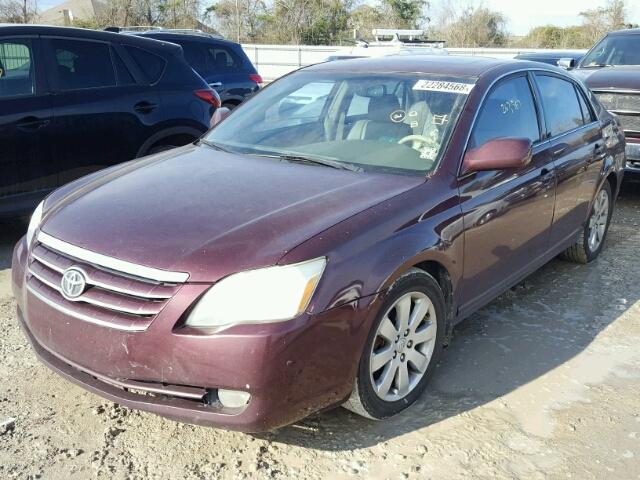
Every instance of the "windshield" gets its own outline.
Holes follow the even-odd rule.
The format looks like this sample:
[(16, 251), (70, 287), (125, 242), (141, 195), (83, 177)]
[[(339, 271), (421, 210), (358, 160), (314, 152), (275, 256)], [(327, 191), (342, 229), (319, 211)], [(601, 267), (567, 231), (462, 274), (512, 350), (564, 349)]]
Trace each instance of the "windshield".
[(298, 72), (277, 81), (237, 110), (205, 137), (205, 143), (236, 153), (272, 156), (291, 161), (309, 160), (336, 168), (342, 167), (354, 170), (423, 175), (434, 169), (442, 154), (473, 83), (468, 78), (446, 77), (421, 74), (372, 74), (324, 72)]
[(622, 65), (640, 65), (640, 34), (627, 34), (623, 35), (615, 35), (607, 36), (602, 40), (586, 55), (581, 64), (582, 68)]

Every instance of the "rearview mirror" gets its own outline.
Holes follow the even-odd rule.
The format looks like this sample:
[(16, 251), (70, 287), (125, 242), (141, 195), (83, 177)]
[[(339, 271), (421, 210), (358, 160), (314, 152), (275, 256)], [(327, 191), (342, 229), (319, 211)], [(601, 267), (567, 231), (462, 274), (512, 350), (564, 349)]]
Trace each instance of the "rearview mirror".
[(575, 66), (575, 59), (571, 58), (561, 58), (557, 61), (557, 65), (561, 68), (568, 70), (573, 69)]
[(211, 128), (212, 128), (221, 122), (227, 117), (228, 117), (231, 112), (231, 110), (225, 107), (221, 107), (216, 109), (211, 119), (210, 124)]
[(468, 150), (464, 157), (462, 167), (462, 174), (479, 171), (513, 169), (527, 165), (532, 160), (532, 144), (529, 139), (521, 138), (500, 138), (489, 141), (474, 149)]

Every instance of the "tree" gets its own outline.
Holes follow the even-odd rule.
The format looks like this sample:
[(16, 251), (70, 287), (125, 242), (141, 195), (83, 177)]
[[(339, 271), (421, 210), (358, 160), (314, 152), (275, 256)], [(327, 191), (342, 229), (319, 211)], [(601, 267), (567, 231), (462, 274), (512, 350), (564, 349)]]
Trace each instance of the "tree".
[(31, 23), (37, 18), (37, 0), (0, 0), (0, 23), (19, 23), (24, 24)]
[(592, 43), (610, 31), (625, 28), (626, 18), (626, 5), (625, 0), (608, 0), (606, 6), (582, 12), (579, 14), (583, 19), (583, 29), (585, 37), (589, 39)]
[(433, 35), (447, 41), (447, 46), (456, 47), (500, 47), (506, 44), (508, 37), (506, 29), (506, 18), (502, 13), (492, 10), (482, 5), (478, 6), (471, 3), (451, 0), (443, 3), (433, 31)]

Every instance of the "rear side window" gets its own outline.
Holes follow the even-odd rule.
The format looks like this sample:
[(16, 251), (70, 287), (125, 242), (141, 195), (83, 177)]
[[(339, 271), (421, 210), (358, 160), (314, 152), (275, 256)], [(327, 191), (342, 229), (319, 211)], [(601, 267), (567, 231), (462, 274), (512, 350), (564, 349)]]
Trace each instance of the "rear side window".
[(210, 45), (207, 49), (210, 68), (213, 72), (231, 72), (242, 69), (243, 65), (243, 62), (239, 55), (230, 48), (223, 46), (216, 46)]
[(552, 137), (566, 132), (583, 125), (584, 123), (582, 112), (574, 85), (569, 81), (554, 76), (542, 75), (537, 75), (537, 80), (540, 90), (542, 102), (545, 112), (545, 116), (548, 132)]
[(507, 79), (494, 88), (486, 98), (475, 124), (470, 143), (470, 148), (476, 148), (489, 141), (500, 138), (527, 138), (533, 143), (539, 140), (540, 136), (537, 114), (532, 93), (528, 79), (524, 75), (519, 77)]
[(29, 95), (35, 93), (31, 44), (28, 40), (20, 39), (14, 40), (4, 40), (0, 41), (0, 98), (24, 95)]
[(135, 80), (127, 67), (124, 63), (119, 54), (114, 50), (112, 50), (112, 56), (116, 70), (118, 82), (119, 85), (132, 85), (136, 83)]
[(79, 40), (57, 39), (48, 39), (49, 46), (48, 55), (52, 57), (49, 62), (53, 67), (54, 88), (61, 91), (116, 86), (116, 79), (108, 44)]
[(131, 46), (125, 46), (126, 51), (136, 63), (142, 72), (144, 73), (151, 83), (156, 83), (162, 75), (164, 71), (166, 63), (165, 59), (160, 56), (140, 48)]
[(244, 68), (244, 62), (241, 56), (230, 47), (202, 42), (190, 42), (184, 41), (180, 43), (183, 49), (185, 60), (200, 74), (205, 75), (220, 73), (230, 73), (239, 71)]

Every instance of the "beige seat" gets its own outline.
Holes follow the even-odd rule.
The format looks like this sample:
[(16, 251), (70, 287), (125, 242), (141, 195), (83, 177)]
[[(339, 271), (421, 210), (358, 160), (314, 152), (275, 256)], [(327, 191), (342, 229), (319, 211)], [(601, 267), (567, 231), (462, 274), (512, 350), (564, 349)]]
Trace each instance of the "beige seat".
[(379, 97), (372, 97), (369, 102), (367, 119), (359, 120), (355, 123), (347, 135), (347, 139), (377, 140), (379, 141), (396, 142), (406, 136), (411, 134), (411, 129), (404, 122), (396, 123), (391, 120), (391, 113), (400, 109), (399, 101), (393, 94), (387, 94)]

